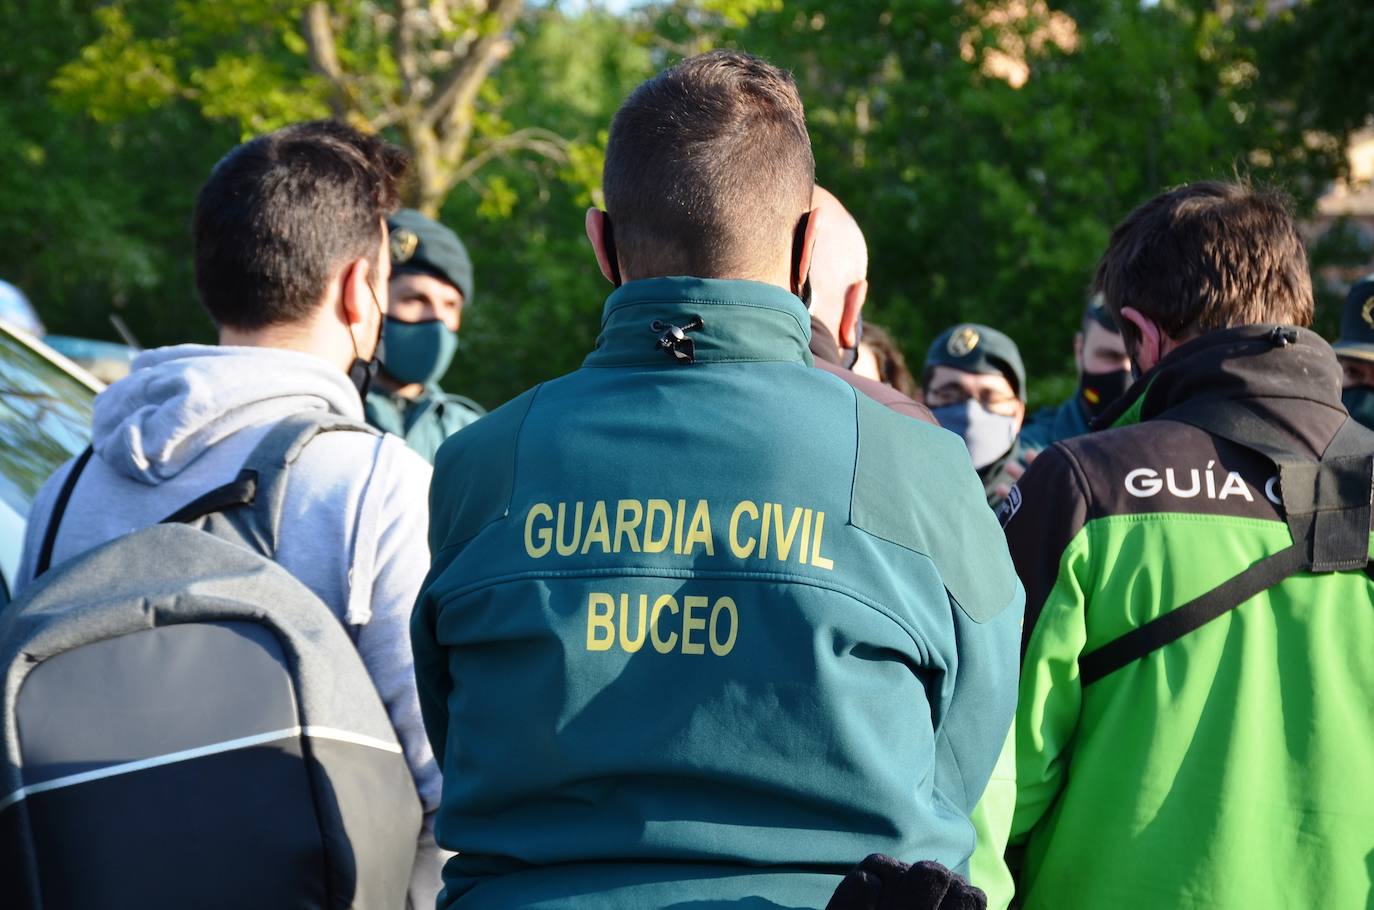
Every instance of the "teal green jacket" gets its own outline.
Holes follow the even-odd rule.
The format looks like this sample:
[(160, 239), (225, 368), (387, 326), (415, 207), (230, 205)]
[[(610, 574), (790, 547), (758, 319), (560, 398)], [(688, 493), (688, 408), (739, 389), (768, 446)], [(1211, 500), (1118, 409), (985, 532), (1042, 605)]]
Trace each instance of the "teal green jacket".
[[(579, 371), (533, 389), (457, 435), (440, 450), (431, 495), (431, 568), (411, 625), (422, 711), (445, 782), (436, 839), (452, 851), (441, 907), (821, 907), (849, 868), (874, 851), (965, 870), (975, 839), (968, 817), (993, 771), (1013, 714), (1023, 592), (960, 438), (880, 405), (810, 364), (808, 313), (796, 297), (768, 284), (674, 278), (631, 282), (608, 298), (598, 345)], [(696, 316), (694, 363), (681, 363), (657, 342), (668, 325), (685, 326)]]
[(1030, 418), (1022, 428), (1019, 440), (1023, 456), (1036, 454), (1056, 442), (1087, 434), (1091, 429), (1079, 395), (1076, 391), (1071, 397), (1056, 406), (1043, 408)]
[(1341, 370), (1328, 344), (1305, 330), (1294, 344), (1274, 346), (1271, 325), (1207, 333), (1172, 352), (1104, 416), (1115, 428), (1054, 444), (1035, 459), (1002, 512), (1012, 552), (1027, 590), (1024, 659), (1016, 726), (1016, 809), (1011, 840), (1024, 848), (1017, 888), (1019, 905), (1029, 910), (1371, 907), (1374, 903), (1374, 583), (1364, 571), (1296, 575), (1149, 655), (1085, 686), (1079, 669), (1082, 657), (1192, 600), (1291, 544), (1272, 462), (1172, 417), (1198, 402), (1244, 410), (1293, 437), (1293, 450), (1319, 456), (1347, 416), (1340, 402)]
[(436, 386), (429, 386), (417, 400), (411, 400), (375, 389), (369, 393), (365, 401), (365, 413), (368, 423), (377, 428), (403, 438), (410, 448), (432, 463), (439, 448), (449, 436), (479, 419), (486, 413), (482, 407), (468, 398), (447, 393)]

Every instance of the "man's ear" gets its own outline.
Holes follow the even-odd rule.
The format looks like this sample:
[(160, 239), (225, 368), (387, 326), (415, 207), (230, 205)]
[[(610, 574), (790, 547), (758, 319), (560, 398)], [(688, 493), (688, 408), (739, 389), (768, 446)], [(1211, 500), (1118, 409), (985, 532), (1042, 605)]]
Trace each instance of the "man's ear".
[(373, 294), (368, 283), (372, 271), (370, 262), (363, 256), (345, 266), (341, 273), (339, 301), (341, 313), (345, 323), (351, 327), (364, 324), (373, 310), (381, 302), (374, 303)]
[(839, 325), (839, 335), (837, 342), (841, 348), (850, 349), (856, 348), (860, 340), (858, 328), (868, 289), (867, 279), (862, 279), (846, 287)]
[(794, 270), (790, 278), (791, 292), (801, 297), (803, 288), (809, 276), (819, 220), (817, 208), (813, 208), (801, 218), (794, 232), (792, 261)]
[(613, 265), (609, 256), (616, 254), (610, 247), (614, 244), (607, 244), (608, 224), (606, 213), (595, 207), (591, 207), (586, 211), (585, 226), (586, 234), (591, 244), (601, 272), (606, 279), (616, 287), (620, 287), (621, 281), (618, 261)]
[(1074, 356), (1077, 369), (1080, 376), (1084, 373), (1084, 353), (1085, 337), (1084, 332), (1080, 330), (1079, 332), (1075, 333), (1073, 341)]
[(1134, 354), (1128, 351), (1137, 366), (1142, 373), (1150, 371), (1167, 353), (1167, 337), (1158, 325), (1134, 307), (1123, 307), (1121, 311), (1122, 318), (1129, 322), (1136, 328), (1139, 339), (1138, 347)]

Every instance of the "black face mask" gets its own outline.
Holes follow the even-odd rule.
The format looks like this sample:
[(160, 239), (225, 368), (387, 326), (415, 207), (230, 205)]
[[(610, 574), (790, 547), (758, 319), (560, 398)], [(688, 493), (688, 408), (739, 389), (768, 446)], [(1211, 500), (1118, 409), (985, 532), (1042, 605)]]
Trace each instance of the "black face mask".
[[(800, 278), (801, 262), (805, 245), (805, 237), (811, 213), (808, 211), (802, 215), (794, 231), (792, 250), (792, 275), (794, 279)], [(794, 292), (809, 311), (812, 300), (812, 290), (809, 274), (801, 280), (800, 285)], [(857, 347), (855, 358), (857, 361)]]
[(1078, 397), (1090, 421), (1100, 415), (1103, 411), (1124, 394), (1133, 382), (1135, 370), (1116, 370), (1099, 373), (1084, 372), (1079, 379)]
[[(855, 335), (855, 344), (853, 348), (849, 349), (846, 357), (846, 361), (843, 365), (845, 369), (853, 370), (859, 358), (862, 341), (863, 327), (862, 317), (860, 316), (856, 322)], [(807, 286), (809, 290), (809, 280)]]
[(379, 315), (377, 335), (372, 357), (366, 361), (360, 358), (355, 341), (350, 330), (350, 337), (353, 343), (355, 357), (348, 371), (349, 380), (357, 390), (361, 399), (365, 401), (371, 386), (375, 378), (384, 355), (382, 333), (385, 320), (385, 315), (372, 284), (366, 282)]

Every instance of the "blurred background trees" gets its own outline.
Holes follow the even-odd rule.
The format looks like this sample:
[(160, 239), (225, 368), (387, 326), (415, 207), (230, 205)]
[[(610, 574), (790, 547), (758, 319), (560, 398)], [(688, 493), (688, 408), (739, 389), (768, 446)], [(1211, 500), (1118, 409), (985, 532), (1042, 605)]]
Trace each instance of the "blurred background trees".
[(248, 0), (227, 5), (176, 0), (0, 2), (0, 275), (24, 288), (54, 331), (114, 338), (107, 316), (118, 311), (145, 345), (214, 338), (195, 301), (186, 225), (197, 188), (217, 159), (240, 139), (296, 119), (335, 115), (406, 145), (418, 160), (409, 202), (438, 214), (466, 240), (476, 260), (476, 303), (464, 318), (463, 349), (446, 384), (491, 406), (578, 364), (595, 339), (606, 288), (581, 234), (584, 207), (596, 203), (605, 132), (619, 101), (639, 81), (685, 54), (723, 45), (750, 50), (794, 71), (808, 109), (820, 181), (841, 196), (864, 228), (870, 244), (870, 320), (891, 326), (915, 365), (938, 330), (962, 318), (993, 323), (1023, 346), (1035, 400), (1052, 400), (1072, 385), (1069, 343), (1093, 268), (1113, 224), (1135, 205), (1167, 186), (1199, 178), (1240, 176), (1286, 188), (1323, 236), (1312, 248), (1323, 278), (1319, 325), (1333, 331), (1342, 281), (1373, 259), (1374, 219), (1362, 224), (1348, 150), (1374, 114), (1374, 83), (1363, 76), (1360, 54), (1374, 42), (1374, 5), (1331, 0), (1243, 3), (1224, 0), (847, 0), (833, 3), (754, 0), (558, 4), (493, 0)]

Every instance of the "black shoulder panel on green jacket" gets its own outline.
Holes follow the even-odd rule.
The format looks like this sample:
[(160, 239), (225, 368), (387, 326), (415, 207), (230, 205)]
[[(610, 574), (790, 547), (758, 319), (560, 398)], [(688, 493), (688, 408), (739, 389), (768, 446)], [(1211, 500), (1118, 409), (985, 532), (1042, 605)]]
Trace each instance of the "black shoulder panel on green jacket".
[(1042, 608), (1057, 580), (1063, 552), (1086, 523), (1091, 505), (1091, 494), (1081, 470), (1064, 443), (1054, 443), (1037, 456), (998, 512), (1019, 578), (1026, 589), (1026, 612), (1022, 632), (1022, 654), (1037, 622)]
[[(484, 482), (476, 484), (433, 484), (430, 493), (430, 552), (436, 556), (444, 548), (465, 542), (487, 525), (508, 513), (513, 490), (517, 441), (525, 418), (540, 387), (536, 386), (445, 441), (435, 456), (435, 477), (481, 476)], [(489, 456), (492, 452), (508, 453), (509, 459), (494, 462)], [(435, 539), (436, 531), (445, 534), (444, 539)]]
[[(851, 502), (850, 524), (870, 534), (930, 557), (950, 596), (973, 621), (982, 623), (996, 616), (1012, 602), (1017, 582), (1010, 558), (997, 533), (997, 524), (961, 440), (953, 434), (897, 413), (862, 395), (857, 395), (858, 450)], [(906, 464), (893, 464), (892, 452), (909, 453)], [(922, 504), (919, 511), (910, 507), (913, 502)]]

